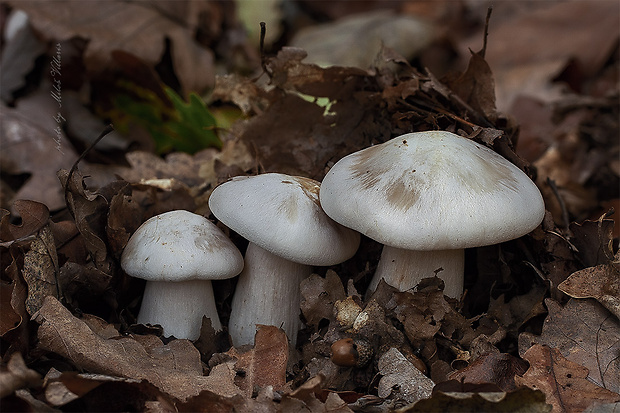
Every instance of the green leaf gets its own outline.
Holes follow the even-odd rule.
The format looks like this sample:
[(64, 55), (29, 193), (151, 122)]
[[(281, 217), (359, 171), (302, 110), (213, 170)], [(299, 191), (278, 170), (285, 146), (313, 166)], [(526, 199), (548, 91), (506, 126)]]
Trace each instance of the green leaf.
[(191, 153), (207, 147), (213, 147), (222, 148), (222, 143), (216, 133), (216, 122), (214, 117), (208, 110), (201, 98), (196, 93), (191, 93), (189, 103), (184, 102), (172, 89), (166, 87), (165, 92), (172, 102), (178, 116), (164, 124), (166, 130), (174, 140), (173, 145), (175, 149)]
[(189, 97), (189, 102), (185, 102), (175, 91), (167, 87), (161, 87), (167, 98), (156, 91), (146, 89), (128, 81), (120, 80), (116, 83), (121, 92), (114, 97), (113, 104), (114, 108), (107, 113), (118, 130), (122, 133), (129, 133), (131, 124), (138, 125), (145, 129), (153, 138), (158, 153), (163, 153), (171, 151), (182, 151), (192, 154), (200, 150), (210, 147), (222, 148), (222, 143), (217, 134), (216, 119), (209, 111), (200, 96), (192, 92)]

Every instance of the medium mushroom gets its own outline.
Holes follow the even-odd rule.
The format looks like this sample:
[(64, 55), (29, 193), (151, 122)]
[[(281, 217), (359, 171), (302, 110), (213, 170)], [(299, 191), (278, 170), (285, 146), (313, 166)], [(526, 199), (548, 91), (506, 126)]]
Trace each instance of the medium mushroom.
[(144, 222), (133, 234), (123, 252), (121, 259), (121, 266), (128, 275), (147, 280), (138, 320), (142, 324), (158, 324), (163, 327), (164, 335), (194, 340), (199, 337), (203, 315), (210, 319), (213, 327), (217, 332), (222, 329), (215, 304), (211, 280), (231, 278), (240, 273), (243, 268), (243, 257), (236, 247), (217, 226), (204, 217), (184, 210), (176, 210), (157, 215)]
[(272, 325), (283, 328), (294, 346), (300, 325), (300, 282), (311, 274), (311, 265), (326, 266), (341, 263), (354, 255), (360, 243), (360, 234), (342, 226), (329, 218), (319, 206), (319, 182), (306, 178), (273, 173), (263, 175), (235, 177), (215, 188), (209, 199), (209, 206), (213, 214), (223, 223), (249, 241), (245, 257), (245, 267), (239, 278), (233, 298), (229, 326), (229, 331), (234, 345), (239, 346), (253, 342), (257, 324)]
[(415, 287), (421, 279), (436, 274), (445, 281), (445, 294), (459, 299), (463, 291), (464, 265), (464, 249), (504, 242), (527, 234), (539, 225), (543, 218), (545, 209), (542, 197), (537, 187), (524, 172), (492, 150), (469, 139), (445, 131), (431, 131), (406, 134), (346, 156), (334, 165), (323, 180), (320, 193), (321, 204), (326, 213), (334, 220), (385, 245), (378, 267), (368, 289), (373, 292), (381, 279), (402, 291)]

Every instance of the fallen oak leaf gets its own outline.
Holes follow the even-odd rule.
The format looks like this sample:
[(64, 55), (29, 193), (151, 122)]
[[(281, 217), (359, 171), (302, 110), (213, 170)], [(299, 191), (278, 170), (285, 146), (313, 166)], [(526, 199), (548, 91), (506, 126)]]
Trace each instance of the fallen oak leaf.
[(620, 395), (604, 388), (600, 387), (586, 379), (588, 375), (588, 369), (563, 357), (559, 350), (545, 345), (535, 344), (522, 356), (529, 362), (530, 367), (522, 377), (515, 377), (516, 385), (529, 387), (536, 390), (541, 390), (545, 393), (547, 401), (552, 404), (554, 413), (565, 412), (582, 412), (596, 403), (607, 403), (620, 401)]
[(37, 232), (48, 223), (50, 213), (48, 207), (39, 202), (29, 200), (19, 199), (14, 201), (12, 207), (22, 219), (21, 225), (10, 224), (8, 212), (3, 215), (0, 220), (0, 241), (2, 241), (2, 246), (8, 246), (14, 241), (22, 239)]
[(270, 386), (275, 390), (282, 390), (286, 383), (286, 369), (288, 358), (288, 341), (284, 331), (274, 326), (264, 325), (257, 325), (258, 330), (255, 336), (255, 343), (254, 348), (239, 355), (234, 347), (228, 353), (230, 356), (238, 358), (233, 367), (237, 373), (235, 381), (236, 385), (250, 398), (254, 390)]
[(558, 289), (573, 298), (594, 298), (620, 319), (620, 250), (616, 255), (614, 261), (610, 263), (598, 265), (575, 272), (559, 285)]
[(539, 337), (529, 333), (521, 333), (518, 340), (519, 348), (519, 354), (523, 358), (530, 347), (536, 344), (542, 344), (558, 349), (562, 355), (572, 362), (584, 366), (588, 371), (588, 379), (597, 385), (615, 392), (620, 392), (620, 360), (618, 356), (620, 349), (620, 322), (595, 300), (591, 299), (572, 299), (563, 307), (553, 299), (546, 299), (545, 303), (549, 312), (542, 328), (542, 333)]
[(57, 299), (47, 296), (39, 312), (32, 317), (40, 326), (38, 331), (39, 347), (44, 350), (56, 353), (70, 360), (79, 368), (90, 372), (147, 381), (165, 393), (182, 401), (197, 395), (205, 389), (226, 397), (242, 393), (232, 382), (235, 374), (231, 366), (224, 363), (213, 368), (209, 376), (202, 376), (202, 367), (198, 350), (188, 340), (174, 340), (165, 346), (156, 336), (117, 337), (105, 339), (97, 334), (83, 321), (74, 317)]

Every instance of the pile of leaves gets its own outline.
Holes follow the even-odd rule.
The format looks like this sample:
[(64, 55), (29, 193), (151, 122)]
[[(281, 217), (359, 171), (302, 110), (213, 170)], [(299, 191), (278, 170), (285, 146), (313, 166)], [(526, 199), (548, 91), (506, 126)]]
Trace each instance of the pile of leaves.
[[(224, 27), (235, 33), (227, 5), (187, 1), (183, 25), (159, 9), (137, 10), (138, 3), (126, 3), (124, 18), (159, 22), (158, 31), (141, 34), (165, 49), (141, 49), (139, 36), (122, 46), (117, 37), (103, 38), (95, 26), (72, 25), (71, 18), (99, 7), (121, 7), (115, 2), (73, 3), (67, 17), (51, 19), (52, 7), (15, 2), (12, 6), (26, 10), (39, 34), (53, 43), (45, 56), (53, 62), (57, 42), (75, 49), (75, 60), (62, 70), (82, 70), (92, 90), (91, 110), (119, 125), (142, 146), (139, 152), (127, 148), (127, 139), (77, 161), (82, 147), (68, 123), (60, 130), (63, 156), (48, 135), (57, 113), (69, 119), (67, 106), (41, 109), (49, 118), (42, 122), (27, 116), (35, 108), (46, 108), (36, 91), (18, 88), (3, 111), (2, 143), (3, 195), (0, 229), (1, 267), (1, 348), (0, 395), (6, 411), (390, 411), (472, 410), (581, 411), (601, 407), (616, 408), (620, 402), (620, 257), (613, 205), (619, 204), (618, 83), (604, 93), (596, 92), (619, 63), (617, 52), (601, 62), (598, 72), (583, 75), (576, 88), (551, 105), (534, 98), (516, 100), (511, 104), (519, 119), (535, 118), (536, 122), (519, 122), (497, 110), (495, 78), (487, 61), (487, 49), (469, 53), (465, 70), (440, 77), (386, 46), (380, 49), (369, 69), (305, 63), (306, 51), (286, 46), (263, 58), (244, 44), (245, 66), (216, 77), (189, 70), (188, 61), (212, 62)], [(400, 292), (382, 282), (371, 296), (364, 295), (382, 248), (366, 237), (354, 258), (332, 268), (320, 268), (301, 284), (300, 315), (305, 323), (294, 349), (280, 328), (259, 326), (253, 347), (232, 348), (226, 331), (215, 333), (206, 319), (197, 342), (163, 337), (160, 327), (135, 324), (144, 282), (125, 275), (118, 262), (129, 237), (148, 217), (181, 208), (209, 216), (207, 199), (214, 186), (234, 175), (280, 172), (320, 179), (343, 156), (409, 131), (448, 130), (490, 147), (526, 172), (540, 187), (548, 210), (540, 228), (515, 241), (466, 251), (466, 293), (460, 301), (444, 297), (442, 281), (429, 276), (413, 291)], [(235, 281), (214, 282), (218, 308), (226, 325)], [(191, 91), (212, 86), (208, 107)], [(221, 26), (207, 26), (187, 16), (216, 17)], [(242, 251), (248, 243), (222, 226)], [(233, 67), (234, 57), (220, 51), (215, 56)], [(571, 60), (557, 78), (568, 77), (576, 64)], [(191, 148), (176, 138), (193, 135)], [(193, 30), (203, 36), (186, 36)]]

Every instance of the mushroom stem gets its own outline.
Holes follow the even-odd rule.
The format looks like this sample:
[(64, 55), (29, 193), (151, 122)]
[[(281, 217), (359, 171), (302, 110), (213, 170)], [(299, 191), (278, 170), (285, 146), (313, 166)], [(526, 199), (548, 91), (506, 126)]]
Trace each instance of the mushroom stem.
[(195, 340), (199, 337), (203, 315), (210, 319), (214, 330), (218, 331), (222, 329), (214, 300), (211, 280), (189, 280), (176, 282), (156, 281), (147, 281), (141, 308), (138, 317), (138, 323), (145, 324), (158, 324), (163, 327), (165, 336), (174, 336), (178, 338), (186, 338), (190, 340)]
[(249, 243), (245, 257), (245, 266), (239, 277), (232, 303), (232, 307), (229, 324), (229, 330), (234, 347), (253, 343), (257, 324), (270, 325), (282, 328), (291, 342), (295, 347), (297, 333), (301, 324), (300, 315), (300, 282), (311, 274), (311, 266), (297, 263), (287, 260), (269, 252), (253, 243)]
[(463, 291), (464, 267), (464, 249), (419, 251), (396, 248), (385, 245), (376, 271), (368, 289), (369, 293), (374, 291), (382, 277), (386, 283), (402, 291), (412, 289), (424, 278), (431, 277), (435, 274), (445, 282), (444, 294), (450, 297), (460, 298)]

